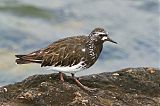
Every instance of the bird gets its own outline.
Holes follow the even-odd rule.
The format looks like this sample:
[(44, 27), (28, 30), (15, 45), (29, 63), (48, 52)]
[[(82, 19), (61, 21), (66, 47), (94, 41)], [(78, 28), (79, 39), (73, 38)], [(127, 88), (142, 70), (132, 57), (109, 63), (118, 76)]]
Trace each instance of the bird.
[(59, 72), (60, 81), (64, 82), (63, 73), (70, 73), (76, 84), (85, 90), (89, 90), (89, 88), (81, 83), (75, 76), (75, 73), (89, 68), (96, 62), (102, 51), (104, 42), (108, 41), (117, 44), (117, 42), (113, 41), (109, 36), (108, 32), (107, 32), (103, 29), (105, 28), (98, 27), (94, 29), (93, 29), (90, 34), (86, 35), (80, 35), (63, 38), (56, 41), (47, 46), (47, 47), (39, 49), (30, 53), (22, 55), (14, 55), (17, 57), (16, 62), (18, 64), (23, 64), (36, 63), (41, 65), (41, 67), (46, 67), (51, 70), (54, 70)]

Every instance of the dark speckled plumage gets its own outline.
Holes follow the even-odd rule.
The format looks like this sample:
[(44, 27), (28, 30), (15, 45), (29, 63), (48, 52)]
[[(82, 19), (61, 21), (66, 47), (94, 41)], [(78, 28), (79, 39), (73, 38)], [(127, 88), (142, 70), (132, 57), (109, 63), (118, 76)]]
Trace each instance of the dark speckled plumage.
[(106, 41), (110, 41), (111, 42), (116, 43), (115, 41), (111, 40), (106, 32), (103, 28), (96, 28), (88, 35), (90, 36), (77, 36), (64, 38), (57, 41), (53, 43), (47, 47), (33, 52), (25, 55), (17, 55), (15, 56), (19, 59), (16, 59), (16, 63), (19, 64), (37, 63), (41, 64), (41, 67), (44, 67), (49, 66), (53, 70), (59, 71), (60, 76), (60, 80), (63, 82), (64, 80), (62, 72), (70, 72), (74, 80), (77, 84), (79, 86), (85, 90), (89, 91), (93, 89), (91, 89), (87, 87), (82, 84), (74, 77), (74, 73), (81, 70), (88, 68), (94, 64), (98, 58), (101, 52), (103, 47), (103, 43)]
[[(103, 42), (108, 40), (109, 41), (116, 43), (109, 38), (107, 33), (106, 32), (103, 28), (96, 28), (88, 35), (90, 36), (76, 36), (64, 38), (57, 41), (49, 45), (49, 46), (25, 55), (17, 55), (15, 56), (19, 59), (16, 60), (17, 64), (37, 63), (41, 63), (41, 67), (49, 66), (60, 67), (64, 67), (68, 66), (70, 67), (75, 65), (81, 62), (82, 61), (84, 61), (83, 66), (83, 68), (88, 68), (94, 64), (98, 58), (102, 50), (103, 46)], [(106, 39), (101, 39), (104, 37), (106, 37)]]

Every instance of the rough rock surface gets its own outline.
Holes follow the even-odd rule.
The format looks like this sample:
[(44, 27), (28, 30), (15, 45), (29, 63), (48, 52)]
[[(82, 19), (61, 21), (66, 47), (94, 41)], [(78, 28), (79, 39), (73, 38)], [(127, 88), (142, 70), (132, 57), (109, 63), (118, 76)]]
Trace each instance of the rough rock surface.
[(86, 76), (80, 77), (80, 81), (85, 85), (91, 88), (97, 88), (97, 91), (88, 92), (83, 90), (74, 83), (71, 77), (65, 76), (65, 82), (61, 83), (58, 79), (58, 74), (38, 75), (31, 76), (21, 82), (4, 86), (0, 88), (0, 105), (7, 106), (160, 106), (160, 69), (152, 68), (145, 68), (128, 68), (120, 70), (115, 72), (107, 73), (103, 73)]

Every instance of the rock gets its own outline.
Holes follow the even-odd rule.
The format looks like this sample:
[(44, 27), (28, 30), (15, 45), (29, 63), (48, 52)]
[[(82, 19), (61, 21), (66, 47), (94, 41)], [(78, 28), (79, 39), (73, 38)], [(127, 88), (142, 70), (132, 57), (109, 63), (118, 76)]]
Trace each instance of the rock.
[(0, 88), (0, 104), (4, 106), (61, 106), (160, 106), (160, 69), (154, 68), (145, 68), (128, 68), (120, 70), (115, 72), (107, 73), (108, 72), (103, 73), (86, 76), (80, 77), (79, 80), (85, 85), (91, 88), (97, 88), (97, 91), (88, 92), (83, 90), (74, 83), (71, 77), (65, 75), (65, 82), (61, 83), (58, 78), (58, 74), (38, 75), (31, 76), (22, 81), (17, 83), (4, 86)]

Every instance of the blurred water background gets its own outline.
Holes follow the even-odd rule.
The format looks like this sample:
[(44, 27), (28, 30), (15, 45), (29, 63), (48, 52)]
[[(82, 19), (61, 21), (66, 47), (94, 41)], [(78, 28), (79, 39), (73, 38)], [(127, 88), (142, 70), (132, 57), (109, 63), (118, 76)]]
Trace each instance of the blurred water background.
[(118, 42), (118, 45), (110, 43), (105, 43), (103, 51), (99, 59), (94, 66), (87, 70), (77, 73), (77, 76), (85, 75), (104, 72), (108, 71), (109, 72), (118, 70), (122, 68), (131, 67), (160, 67), (160, 50), (159, 17), (159, 0), (86, 0), (20, 0), (0, 0), (0, 86), (22, 80), (30, 75), (52, 73), (53, 71), (45, 70), (38, 65), (34, 64), (24, 65), (19, 65), (15, 64), (15, 59), (14, 54), (20, 54), (27, 53), (37, 49), (45, 47), (52, 42), (65, 37), (69, 36), (73, 36), (81, 34), (88, 34), (96, 27), (102, 27), (106, 29), (109, 33), (111, 38)]

